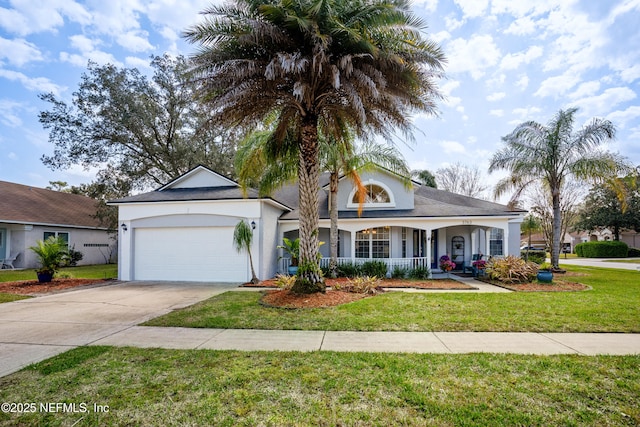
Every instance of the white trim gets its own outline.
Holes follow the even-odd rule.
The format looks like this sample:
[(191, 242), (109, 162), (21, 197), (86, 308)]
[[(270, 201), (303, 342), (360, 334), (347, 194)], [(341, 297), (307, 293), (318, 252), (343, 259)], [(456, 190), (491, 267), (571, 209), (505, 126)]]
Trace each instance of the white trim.
[(147, 205), (170, 204), (199, 203), (211, 203), (234, 202), (263, 202), (290, 212), (293, 209), (271, 198), (255, 198), (257, 199), (242, 198), (238, 199), (201, 199), (179, 200), (168, 200), (146, 201), (118, 202), (108, 202), (107, 205), (112, 206), (142, 206)]
[[(387, 203), (364, 203), (362, 206), (365, 208), (393, 208), (396, 206), (394, 194), (387, 185), (379, 181), (373, 179), (369, 179), (368, 181), (361, 183), (365, 186), (375, 185), (381, 188), (386, 192), (388, 196), (390, 201)], [(346, 205), (347, 209), (357, 209), (360, 205), (357, 203), (353, 203), (353, 199), (358, 188), (354, 186), (348, 197)]]
[[(4, 220), (0, 219), (0, 224), (10, 224), (28, 226), (40, 226), (55, 227), (68, 228), (87, 229), (94, 230), (109, 231), (109, 229), (104, 227), (86, 226), (81, 225), (61, 224), (41, 223), (25, 221), (9, 220)], [(26, 231), (32, 231), (30, 230), (23, 230)], [(21, 231), (20, 229), (15, 231)]]

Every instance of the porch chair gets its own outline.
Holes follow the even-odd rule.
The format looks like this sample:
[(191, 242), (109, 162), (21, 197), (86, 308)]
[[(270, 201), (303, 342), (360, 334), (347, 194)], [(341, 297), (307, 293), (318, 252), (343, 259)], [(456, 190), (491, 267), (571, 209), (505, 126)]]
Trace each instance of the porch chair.
[(5, 269), (5, 268), (9, 269), (9, 268), (13, 270), (14, 268), (13, 263), (17, 258), (20, 254), (20, 252), (13, 254), (9, 257), (4, 259), (0, 259), (0, 269)]
[(474, 275), (474, 277), (477, 273), (476, 274), (476, 269), (473, 265), (473, 262), (481, 260), (484, 256), (481, 254), (473, 254), (472, 257), (471, 262), (467, 265), (465, 265), (463, 269), (463, 273), (467, 273), (468, 272)]

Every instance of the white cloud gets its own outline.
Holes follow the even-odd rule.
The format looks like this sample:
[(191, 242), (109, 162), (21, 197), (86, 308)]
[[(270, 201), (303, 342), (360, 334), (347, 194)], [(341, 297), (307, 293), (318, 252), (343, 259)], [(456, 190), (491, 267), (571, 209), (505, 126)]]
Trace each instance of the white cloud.
[(496, 65), (501, 55), (491, 35), (475, 35), (467, 40), (459, 38), (454, 40), (449, 43), (445, 50), (450, 61), (446, 72), (454, 73), (469, 72), (475, 81), (484, 75), (486, 69)]
[(460, 143), (456, 141), (440, 141), (438, 144), (442, 149), (445, 154), (464, 153), (466, 151), (464, 146)]
[(505, 31), (506, 34), (511, 34), (521, 36), (533, 34), (536, 30), (537, 22), (529, 17), (524, 17), (518, 19), (511, 23), (509, 27)]
[(464, 25), (465, 21), (466, 20), (459, 20), (452, 16), (447, 16), (449, 17), (445, 17), (445, 25), (448, 31), (454, 31), (458, 29)]
[(574, 99), (594, 95), (599, 90), (601, 85), (599, 81), (592, 81), (588, 82), (581, 83), (575, 91), (568, 95), (569, 98)]
[(10, 160), (17, 160), (18, 158), (17, 154), (14, 152), (9, 152), (7, 156)]
[(487, 9), (488, 5), (488, 0), (453, 0), (463, 12), (463, 18), (474, 18), (479, 17), (483, 15)]
[(520, 65), (524, 64), (528, 64), (535, 60), (543, 55), (543, 48), (539, 46), (532, 46), (525, 52), (520, 52), (513, 54), (509, 54), (504, 57), (501, 62), (500, 68), (506, 70), (512, 70), (517, 69)]
[(628, 87), (617, 87), (615, 88), (609, 88), (599, 95), (597, 95), (586, 97), (576, 100), (574, 104), (580, 106), (580, 115), (594, 116), (592, 115), (602, 116), (613, 109), (618, 104), (632, 100), (637, 97), (636, 93)]
[(89, 60), (93, 61), (99, 64), (105, 64), (110, 63), (118, 66), (122, 66), (122, 63), (115, 58), (111, 53), (105, 52), (97, 48), (102, 42), (98, 39), (93, 39), (89, 38), (84, 35), (74, 35), (69, 37), (71, 46), (80, 51), (79, 53), (60, 52), (59, 57), (62, 62), (67, 62), (79, 67), (86, 67)]
[(148, 33), (145, 31), (136, 31), (132, 30), (118, 36), (117, 39), (117, 43), (121, 46), (130, 51), (135, 52), (141, 52), (150, 51), (154, 49), (148, 40)]
[(622, 80), (626, 83), (630, 83), (640, 78), (640, 64), (636, 64), (632, 66), (621, 70), (620, 72), (620, 76)]
[(535, 120), (536, 115), (543, 111), (537, 107), (528, 107), (526, 108), (517, 108), (512, 110), (512, 114), (518, 117), (520, 121), (529, 120)]
[(7, 126), (14, 128), (22, 126), (22, 121), (16, 111), (23, 108), (23, 105), (17, 102), (7, 99), (0, 99), (0, 122)]
[(0, 59), (5, 58), (9, 63), (19, 67), (20, 67), (29, 62), (44, 60), (41, 53), (37, 46), (23, 39), (15, 39), (11, 40), (0, 37)]
[(23, 85), (27, 90), (38, 92), (52, 92), (57, 95), (58, 95), (66, 88), (58, 85), (52, 82), (47, 78), (37, 77), (33, 78), (19, 72), (8, 70), (0, 69), (0, 76), (12, 81), (17, 81)]
[(573, 87), (580, 82), (580, 77), (572, 72), (569, 72), (562, 75), (551, 77), (543, 81), (538, 89), (533, 95), (537, 97), (546, 97), (550, 96), (557, 97), (567, 92)]
[(526, 75), (522, 75), (515, 83), (516, 87), (520, 88), (522, 90), (526, 89), (528, 87), (529, 81), (529, 77), (525, 74)]
[(131, 56), (125, 58), (125, 63), (127, 67), (138, 68), (136, 69), (142, 70), (146, 69), (147, 70), (151, 70), (152, 68), (150, 65), (150, 60), (147, 58), (145, 59), (137, 57), (131, 57)]
[[(536, 16), (550, 11), (558, 0), (547, 0), (525, 1), (501, 0), (492, 0), (492, 4), (491, 13), (496, 14), (508, 14), (518, 18), (528, 15)], [(565, 2), (569, 2), (572, 0), (565, 0)]]
[(621, 111), (615, 111), (607, 115), (606, 118), (612, 122), (617, 126), (624, 128), (629, 121), (634, 120), (640, 118), (640, 106), (631, 106), (625, 110)]
[(432, 13), (436, 11), (438, 3), (438, 0), (415, 0), (411, 3), (414, 7), (419, 6), (425, 9), (427, 12)]
[(495, 110), (490, 110), (489, 114), (493, 116), (499, 117), (503, 117), (504, 115), (504, 110), (500, 109), (493, 109)]
[(18, 0), (10, 0), (12, 9), (0, 8), (0, 27), (5, 28), (8, 32), (24, 36), (31, 34), (50, 31), (54, 31), (59, 27), (63, 25), (66, 17), (70, 21), (84, 25), (91, 23), (91, 15), (83, 6), (72, 0), (50, 0), (40, 1)]
[(506, 95), (506, 93), (504, 92), (495, 92), (497, 93), (493, 93), (486, 97), (487, 100), (491, 102), (494, 102), (503, 99)]

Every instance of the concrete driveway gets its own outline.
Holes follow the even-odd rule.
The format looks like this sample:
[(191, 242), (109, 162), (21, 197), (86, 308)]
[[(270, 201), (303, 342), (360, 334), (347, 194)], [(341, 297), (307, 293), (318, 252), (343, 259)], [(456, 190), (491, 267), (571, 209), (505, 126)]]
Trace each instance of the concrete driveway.
[(238, 284), (223, 284), (180, 282), (140, 282), (119, 283), (111, 285), (78, 290), (13, 302), (0, 304), (0, 377), (14, 372), (29, 364), (43, 360), (75, 347), (89, 344), (122, 331), (147, 320), (169, 312), (195, 303), (220, 293), (237, 288)]

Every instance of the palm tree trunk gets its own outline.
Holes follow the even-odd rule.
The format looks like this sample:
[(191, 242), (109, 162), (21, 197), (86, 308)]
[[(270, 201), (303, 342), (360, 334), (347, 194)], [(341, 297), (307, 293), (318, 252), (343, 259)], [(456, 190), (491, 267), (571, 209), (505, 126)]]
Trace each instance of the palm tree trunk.
[(260, 282), (260, 281), (257, 277), (256, 273), (255, 272), (253, 263), (252, 256), (250, 249), (248, 249), (248, 253), (250, 261), (251, 272), (252, 276), (251, 282), (252, 284), (256, 284)]
[(299, 153), (300, 164), (298, 170), (299, 200), (300, 218), (299, 216), (300, 258), (298, 275), (291, 291), (301, 294), (324, 292), (325, 288), (318, 262), (319, 234), (319, 208), (318, 201), (319, 179), (319, 149), (317, 129), (317, 116), (309, 115), (303, 120), (301, 142)]
[(559, 188), (553, 188), (552, 191), (553, 219), (553, 238), (551, 252), (551, 264), (553, 269), (559, 269), (560, 238), (561, 232), (561, 219), (560, 196), (560, 192)]
[(331, 201), (330, 209), (330, 257), (329, 274), (331, 278), (337, 278), (338, 239), (338, 208), (337, 204), (338, 186), (338, 181), (339, 177), (337, 173), (331, 173), (330, 178), (330, 203)]

